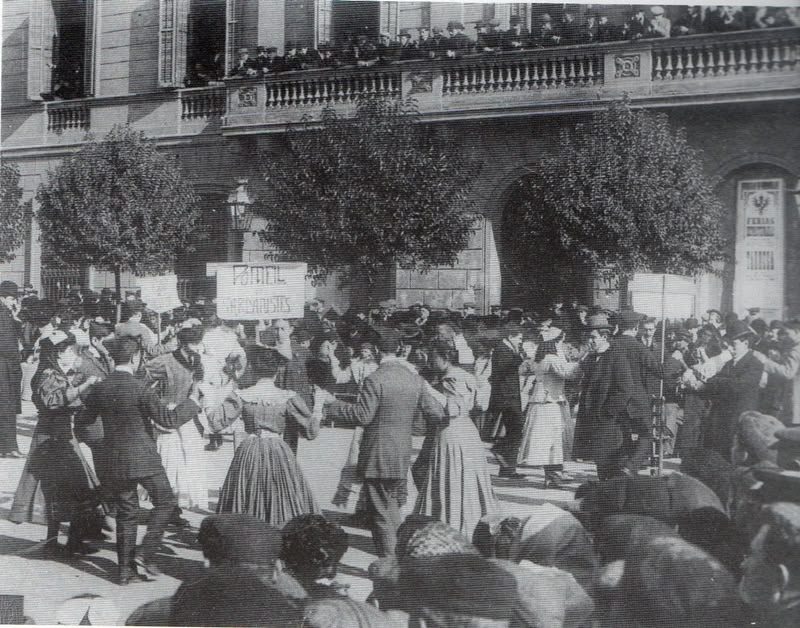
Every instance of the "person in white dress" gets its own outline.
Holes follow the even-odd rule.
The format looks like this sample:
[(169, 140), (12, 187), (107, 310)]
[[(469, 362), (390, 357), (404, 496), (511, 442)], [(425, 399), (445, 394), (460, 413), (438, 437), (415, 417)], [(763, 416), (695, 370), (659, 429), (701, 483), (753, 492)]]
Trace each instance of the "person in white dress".
[(542, 331), (542, 342), (538, 345), (534, 359), (533, 369), (536, 379), (528, 402), (522, 442), (518, 457), (518, 464), (543, 467), (545, 474), (545, 488), (561, 481), (564, 461), (563, 438), (564, 425), (570, 425), (569, 408), (564, 392), (564, 384), (566, 380), (578, 377), (580, 370), (579, 363), (569, 363), (564, 356), (562, 345), (564, 338), (564, 332), (555, 326)]

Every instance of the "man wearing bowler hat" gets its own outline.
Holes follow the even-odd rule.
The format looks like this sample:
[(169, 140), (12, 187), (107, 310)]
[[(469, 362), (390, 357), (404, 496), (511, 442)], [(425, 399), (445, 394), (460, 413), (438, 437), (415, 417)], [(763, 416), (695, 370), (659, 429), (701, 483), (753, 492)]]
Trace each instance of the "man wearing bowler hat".
[(698, 379), (705, 384), (705, 392), (711, 400), (712, 407), (705, 437), (705, 447), (716, 450), (729, 461), (731, 457), (731, 449), (739, 415), (747, 411), (755, 411), (759, 410), (760, 382), (764, 367), (753, 353), (751, 345), (758, 335), (743, 321), (736, 321), (732, 326), (727, 337), (730, 342), (733, 359), (727, 362), (717, 374), (707, 380), (698, 375)]
[[(576, 419), (573, 453), (575, 458), (595, 461), (597, 468), (597, 473), (600, 480), (634, 475), (643, 456), (641, 449), (647, 450), (638, 441), (641, 436), (642, 393), (634, 382), (631, 372), (631, 367), (623, 352), (611, 338), (612, 328), (605, 314), (595, 314), (588, 319), (590, 353), (582, 360), (581, 367), (584, 372), (579, 409)], [(649, 434), (645, 431), (645, 438), (649, 438)]]
[(12, 281), (1, 281), (0, 286), (0, 456), (15, 458), (23, 457), (18, 448), (16, 432), (16, 416), (21, 413), (21, 384), (22, 376), (19, 340), (21, 336), (21, 321), (17, 318), (20, 308), (18, 299), (19, 291), (17, 284)]

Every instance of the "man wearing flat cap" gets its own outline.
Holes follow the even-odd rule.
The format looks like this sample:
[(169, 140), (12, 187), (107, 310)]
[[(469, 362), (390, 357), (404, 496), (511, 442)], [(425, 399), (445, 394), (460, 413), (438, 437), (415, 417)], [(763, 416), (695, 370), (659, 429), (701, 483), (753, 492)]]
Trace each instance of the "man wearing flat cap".
[(18, 300), (19, 289), (16, 283), (7, 280), (0, 283), (0, 457), (22, 457), (18, 447), (16, 431), (16, 416), (21, 413), (21, 383), (22, 377), (20, 347), (22, 324), (18, 317), (20, 307)]
[(698, 377), (705, 385), (705, 394), (711, 399), (712, 405), (705, 441), (706, 447), (716, 450), (728, 461), (731, 457), (731, 449), (738, 419), (743, 412), (759, 410), (760, 383), (764, 367), (751, 350), (751, 345), (757, 336), (749, 326), (742, 321), (736, 321), (732, 326), (728, 335), (731, 345), (733, 359), (727, 362), (717, 374), (706, 380)]
[(430, 426), (445, 426), (446, 420), (443, 408), (429, 392), (428, 386), (411, 365), (397, 357), (401, 342), (400, 334), (392, 328), (381, 328), (378, 343), (380, 367), (365, 379), (355, 403), (336, 401), (327, 408), (327, 416), (346, 423), (365, 426), (358, 459), (357, 474), (364, 479), (367, 512), (372, 520), (372, 535), (379, 558), (392, 555), (395, 549), (398, 528), (401, 522), (400, 509), (406, 494), (406, 485), (412, 449), (412, 429), (415, 417), (422, 416)]

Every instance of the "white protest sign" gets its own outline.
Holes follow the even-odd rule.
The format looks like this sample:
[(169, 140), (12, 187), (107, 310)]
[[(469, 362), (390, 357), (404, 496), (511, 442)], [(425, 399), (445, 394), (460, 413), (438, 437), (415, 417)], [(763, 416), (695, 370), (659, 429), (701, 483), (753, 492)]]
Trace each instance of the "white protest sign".
[(253, 320), (287, 318), (303, 318), (305, 298), (305, 277), (308, 266), (304, 263), (277, 263), (261, 262), (257, 263), (235, 262), (216, 265), (217, 291), (216, 303), (218, 316), (224, 320)]
[(697, 289), (693, 278), (676, 275), (665, 274), (636, 273), (628, 285), (628, 290), (631, 296), (631, 303), (634, 311), (659, 319), (667, 318), (674, 319), (686, 319), (695, 315), (695, 305)]
[(137, 283), (141, 291), (141, 300), (146, 303), (148, 308), (158, 313), (163, 313), (182, 306), (177, 289), (177, 276), (174, 274), (167, 275), (142, 277), (137, 278)]

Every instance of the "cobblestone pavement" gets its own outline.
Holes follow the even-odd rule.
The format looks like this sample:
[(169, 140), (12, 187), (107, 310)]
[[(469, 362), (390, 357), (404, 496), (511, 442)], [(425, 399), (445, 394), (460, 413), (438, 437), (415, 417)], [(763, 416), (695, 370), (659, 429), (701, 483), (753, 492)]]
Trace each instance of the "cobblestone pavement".
[[(0, 459), (0, 594), (24, 595), (25, 613), (39, 624), (56, 624), (56, 609), (66, 598), (89, 592), (112, 598), (120, 611), (120, 625), (131, 611), (144, 602), (173, 593), (181, 582), (203, 568), (202, 555), (196, 542), (197, 527), (208, 512), (185, 511), (184, 515), (192, 524), (191, 528), (168, 528), (163, 550), (156, 560), (165, 573), (158, 581), (137, 583), (124, 588), (115, 585), (116, 555), (113, 540), (98, 544), (99, 553), (68, 562), (58, 562), (43, 559), (38, 550), (46, 532), (44, 526), (31, 524), (13, 524), (6, 519), (25, 460)], [(367, 576), (367, 567), (375, 558), (370, 531), (344, 525), (355, 504), (354, 498), (343, 509), (330, 504), (338, 483), (340, 469), (347, 455), (352, 434), (352, 430), (328, 427), (313, 442), (301, 441), (298, 457), (325, 515), (343, 524), (349, 535), (350, 547), (343, 560), (338, 579), (349, 586), (353, 598), (365, 599), (372, 588)], [(509, 480), (493, 477), (494, 487), (505, 511), (511, 514), (524, 514), (531, 505), (547, 502), (562, 503), (572, 500), (574, 490), (579, 484), (594, 477), (592, 464), (566, 463), (566, 470), (575, 480), (561, 489), (543, 490), (543, 472), (539, 469), (519, 469), (528, 476), (523, 480)], [(233, 454), (232, 438), (228, 436), (222, 448), (214, 452), (201, 452), (206, 459), (210, 509), (215, 507), (217, 496)], [(23, 452), (27, 452), (36, 420), (33, 406), (28, 403), (18, 425), (20, 445)], [(498, 468), (487, 446), (487, 456), (494, 474)], [(410, 486), (409, 509), (415, 502), (414, 488)], [(415, 439), (415, 447), (419, 448), (422, 439)], [(139, 527), (140, 536), (145, 528)]]

